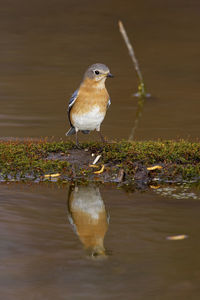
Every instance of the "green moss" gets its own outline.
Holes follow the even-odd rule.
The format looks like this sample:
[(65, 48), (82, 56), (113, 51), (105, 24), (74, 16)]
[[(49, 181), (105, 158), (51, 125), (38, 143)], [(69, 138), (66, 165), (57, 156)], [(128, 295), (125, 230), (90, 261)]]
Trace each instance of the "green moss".
[[(85, 148), (90, 153), (101, 154), (101, 159), (98, 164), (106, 164), (106, 171), (97, 177), (104, 179), (105, 172), (109, 174), (111, 182), (115, 178), (120, 169), (124, 170), (125, 175), (123, 180), (133, 182), (135, 174), (140, 170), (146, 170), (146, 168), (155, 164), (163, 165), (163, 169), (150, 172), (147, 172), (151, 181), (154, 177), (158, 177), (162, 180), (184, 179), (189, 180), (193, 179), (198, 180), (200, 177), (200, 143), (194, 143), (181, 140), (177, 142), (173, 141), (152, 141), (134, 142), (122, 141), (105, 144), (93, 142), (83, 143), (80, 147), (84, 153)], [(59, 142), (47, 142), (45, 139), (38, 142), (27, 141), (23, 142), (0, 142), (0, 177), (6, 179), (10, 177), (27, 178), (31, 174), (32, 178), (38, 178), (47, 174), (60, 173), (65, 181), (70, 179), (77, 180), (94, 180), (94, 170), (84, 163), (80, 157), (80, 163), (72, 164), (68, 160), (68, 154), (70, 150), (76, 149), (74, 143), (61, 141)], [(57, 159), (53, 160), (49, 159), (49, 155), (55, 153), (63, 156), (66, 160)]]

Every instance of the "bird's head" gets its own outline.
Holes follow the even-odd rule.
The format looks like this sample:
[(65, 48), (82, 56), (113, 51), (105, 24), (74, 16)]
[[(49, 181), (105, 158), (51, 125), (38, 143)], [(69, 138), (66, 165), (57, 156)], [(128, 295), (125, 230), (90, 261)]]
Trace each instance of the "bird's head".
[(105, 65), (100, 63), (98, 63), (91, 65), (86, 71), (84, 77), (84, 79), (88, 78), (97, 82), (103, 81), (104, 83), (106, 79), (108, 77), (113, 77), (113, 76), (110, 72), (109, 68)]

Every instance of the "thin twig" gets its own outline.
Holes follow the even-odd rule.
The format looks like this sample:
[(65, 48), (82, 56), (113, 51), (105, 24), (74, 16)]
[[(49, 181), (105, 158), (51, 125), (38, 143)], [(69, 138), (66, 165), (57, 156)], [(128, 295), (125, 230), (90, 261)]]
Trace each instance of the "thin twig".
[(134, 50), (129, 40), (128, 36), (121, 20), (117, 23), (119, 24), (119, 29), (125, 42), (129, 52), (129, 54), (133, 62), (137, 76), (139, 81), (138, 92), (136, 95), (140, 97), (149, 97), (149, 96), (146, 92), (143, 78), (139, 65), (137, 58), (136, 58)]
[(101, 156), (102, 155), (98, 155), (95, 159), (92, 164), (95, 165), (99, 160)]

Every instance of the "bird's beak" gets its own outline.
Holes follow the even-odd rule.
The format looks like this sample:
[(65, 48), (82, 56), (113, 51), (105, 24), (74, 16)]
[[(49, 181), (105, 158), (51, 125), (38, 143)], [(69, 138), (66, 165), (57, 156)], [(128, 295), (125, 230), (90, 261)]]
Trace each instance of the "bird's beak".
[(113, 78), (114, 77), (110, 72), (109, 74), (108, 72), (107, 77)]

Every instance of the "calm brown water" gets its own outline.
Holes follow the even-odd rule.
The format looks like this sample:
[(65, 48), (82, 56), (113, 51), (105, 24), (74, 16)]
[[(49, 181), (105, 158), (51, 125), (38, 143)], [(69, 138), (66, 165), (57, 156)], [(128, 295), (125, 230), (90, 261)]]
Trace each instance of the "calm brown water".
[(157, 0), (129, 0), (125, 2), (114, 0), (91, 1), (57, 0), (45, 1), (2, 0), (0, 14), (0, 102), (1, 106), (0, 119), (0, 136), (13, 137), (25, 137), (54, 136), (63, 138), (68, 126), (66, 115), (66, 105), (71, 94), (78, 86), (87, 66), (96, 62), (102, 62), (108, 65), (116, 78), (106, 83), (112, 99), (112, 104), (102, 128), (107, 137), (116, 139), (128, 137), (134, 124), (137, 107), (137, 99), (131, 96), (137, 89), (137, 82), (133, 67), (126, 48), (118, 31), (117, 22), (120, 17), (124, 22), (130, 38), (134, 45), (149, 92), (155, 97), (151, 100), (146, 101), (143, 113), (134, 136), (137, 139), (147, 139), (187, 137), (195, 139), (199, 136), (200, 111), (199, 88), (200, 60), (199, 61), (200, 45), (199, 33), (200, 23), (199, 13), (200, 9), (200, 2), (195, 0), (187, 1), (170, 0), (165, 2)]
[[(139, 140), (163, 138), (190, 138), (194, 140), (199, 136), (200, 111), (199, 88), (200, 60), (199, 18), (200, 2), (195, 0), (188, 1), (128, 0), (124, 2), (118, 0), (96, 1), (52, 0), (46, 1), (2, 0), (0, 12), (0, 137), (46, 137), (64, 138), (68, 125), (66, 114), (68, 100), (73, 91), (77, 88), (88, 65), (101, 61), (109, 66), (115, 78), (106, 82), (112, 101), (112, 105), (102, 127), (104, 134), (110, 139), (127, 139), (134, 131), (134, 138)], [(195, 189), (168, 187), (148, 192), (127, 194), (110, 186), (72, 189), (41, 185), (1, 184), (0, 197), (0, 280), (1, 300), (44, 299), (67, 299), (71, 300), (122, 299), (141, 300), (200, 299), (199, 223), (200, 212), (199, 191)], [(143, 111), (138, 111), (137, 99), (132, 96), (137, 90), (137, 81), (132, 64), (123, 41), (118, 31), (117, 23), (119, 19), (123, 20), (138, 57), (148, 90), (154, 97), (144, 102)], [(186, 234), (188, 239), (177, 241), (166, 240), (167, 235)]]
[[(176, 190), (172, 187), (146, 193), (137, 192), (128, 194), (111, 186), (97, 187), (93, 186), (85, 187), (77, 187), (69, 192), (69, 187), (59, 188), (52, 186), (40, 185), (7, 184), (1, 185), (0, 200), (0, 234), (1, 238), (0, 251), (0, 279), (1, 299), (8, 300), (39, 299), (82, 299), (153, 299), (194, 299), (199, 299), (200, 291), (200, 263), (199, 259), (200, 243), (199, 238), (200, 222), (200, 194), (185, 188)], [(188, 239), (176, 241), (165, 240), (168, 235), (187, 234)], [(174, 198), (170, 195), (173, 189), (173, 194), (180, 197)], [(91, 257), (95, 253), (100, 255)]]

